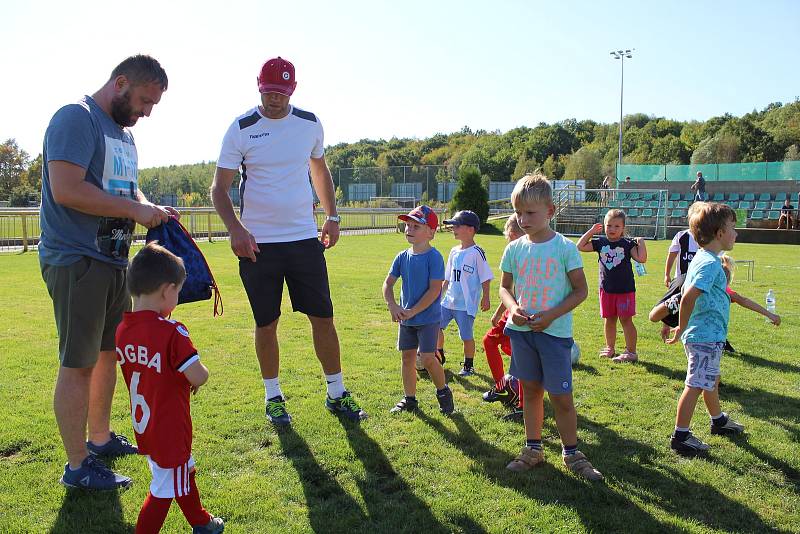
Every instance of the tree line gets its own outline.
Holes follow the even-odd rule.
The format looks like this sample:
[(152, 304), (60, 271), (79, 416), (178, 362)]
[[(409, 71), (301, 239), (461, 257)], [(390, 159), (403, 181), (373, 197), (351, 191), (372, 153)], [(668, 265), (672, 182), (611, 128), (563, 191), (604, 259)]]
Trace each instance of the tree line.
[[(424, 139), (408, 138), (384, 140), (363, 139), (353, 143), (340, 143), (326, 148), (326, 158), (336, 181), (339, 169), (401, 166), (442, 165), (454, 170), (469, 167), (479, 169), (483, 181), (513, 181), (538, 168), (553, 179), (585, 179), (588, 187), (598, 187), (605, 175), (614, 176), (618, 149), (618, 123), (601, 123), (591, 120), (566, 119), (552, 124), (540, 123), (534, 127), (521, 126), (504, 133), (498, 131), (472, 130), (466, 126), (457, 132), (447, 134), (439, 133)], [(702, 121), (679, 121), (638, 113), (625, 116), (623, 120), (623, 161), (630, 164), (692, 164), (800, 160), (800, 99), (788, 104), (777, 102), (739, 117), (727, 114)], [(149, 196), (176, 195), (183, 205), (210, 205), (208, 189), (214, 174), (215, 162), (202, 162), (197, 164), (175, 165), (139, 170), (140, 187)], [(18, 205), (38, 200), (41, 183), (41, 154), (33, 159), (21, 149), (13, 138), (0, 145), (0, 199)], [(445, 180), (455, 173), (439, 173), (436, 179)]]

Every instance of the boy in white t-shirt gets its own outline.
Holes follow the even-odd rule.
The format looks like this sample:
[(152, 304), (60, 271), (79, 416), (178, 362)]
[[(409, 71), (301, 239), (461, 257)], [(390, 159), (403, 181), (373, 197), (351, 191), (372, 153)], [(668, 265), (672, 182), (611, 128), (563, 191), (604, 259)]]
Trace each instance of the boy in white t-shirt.
[(444, 350), (444, 330), (452, 319), (456, 321), (464, 347), (464, 360), (459, 376), (469, 376), (474, 374), (473, 366), (475, 351), (475, 344), (473, 332), (474, 321), (479, 305), (482, 312), (490, 309), (489, 289), (493, 274), (486, 260), (485, 252), (475, 244), (474, 237), (480, 226), (480, 219), (474, 212), (467, 210), (457, 211), (452, 219), (444, 220), (445, 224), (452, 225), (454, 237), (462, 243), (451, 249), (447, 261), (441, 299), (442, 315), (438, 345), (438, 349), (443, 360)]

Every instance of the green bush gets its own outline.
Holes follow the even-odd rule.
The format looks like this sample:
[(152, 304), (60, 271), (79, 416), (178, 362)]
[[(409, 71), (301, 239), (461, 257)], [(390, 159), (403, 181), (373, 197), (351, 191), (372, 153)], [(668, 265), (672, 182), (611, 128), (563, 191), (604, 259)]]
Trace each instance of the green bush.
[(487, 189), (483, 186), (480, 173), (475, 167), (466, 167), (459, 170), (458, 182), (452, 199), (449, 206), (452, 213), (461, 210), (470, 210), (476, 213), (480, 219), (482, 224), (486, 222), (489, 214), (488, 193)]

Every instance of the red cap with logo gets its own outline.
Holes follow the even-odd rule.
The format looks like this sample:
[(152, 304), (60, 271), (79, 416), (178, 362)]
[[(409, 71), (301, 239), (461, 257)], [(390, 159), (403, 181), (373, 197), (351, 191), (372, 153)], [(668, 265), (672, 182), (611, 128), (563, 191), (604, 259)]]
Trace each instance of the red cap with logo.
[(398, 216), (398, 219), (405, 221), (413, 220), (414, 221), (427, 226), (434, 230), (438, 229), (438, 218), (435, 212), (428, 205), (422, 205), (413, 209), (409, 214)]
[(292, 63), (280, 57), (266, 60), (262, 67), (258, 79), (258, 88), (261, 93), (276, 92), (286, 96), (291, 96), (296, 88), (295, 69)]

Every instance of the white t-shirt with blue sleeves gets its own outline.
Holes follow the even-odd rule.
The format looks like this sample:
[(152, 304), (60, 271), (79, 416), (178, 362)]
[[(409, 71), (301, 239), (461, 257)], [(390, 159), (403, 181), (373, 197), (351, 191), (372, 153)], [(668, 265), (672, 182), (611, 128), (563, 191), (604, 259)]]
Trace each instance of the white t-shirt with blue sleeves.
[(685, 343), (724, 342), (727, 336), (730, 306), (730, 298), (726, 291), (727, 279), (719, 256), (701, 248), (697, 252), (689, 265), (683, 287), (684, 291), (691, 287), (695, 287), (702, 292), (697, 299), (685, 330), (681, 335), (681, 340)]
[[(431, 280), (443, 281), (444, 277), (444, 260), (438, 250), (433, 248), (424, 253), (416, 254), (410, 248), (398, 253), (393, 262), (389, 274), (395, 278), (401, 278), (400, 306), (405, 309), (410, 309), (420, 300), (429, 289)], [(437, 299), (424, 310), (408, 320), (401, 321), (401, 325), (416, 326), (437, 323), (441, 320), (441, 308)]]
[[(551, 239), (542, 243), (532, 243), (527, 235), (509, 243), (506, 247), (501, 260), (501, 271), (513, 274), (515, 298), (520, 307), (529, 315), (556, 307), (574, 290), (566, 273), (583, 267), (582, 258), (575, 244), (557, 232)], [(569, 312), (554, 320), (543, 332), (556, 337), (567, 338), (572, 337), (572, 313)], [(509, 320), (506, 328), (526, 332), (531, 330), (527, 325), (519, 326)]]
[(482, 284), (488, 280), (493, 280), (493, 274), (486, 260), (485, 252), (478, 246), (474, 245), (464, 249), (459, 244), (451, 249), (445, 270), (446, 280), (448, 284), (447, 290), (441, 301), (442, 306), (449, 309), (466, 311), (470, 316), (476, 317), (482, 290)]

